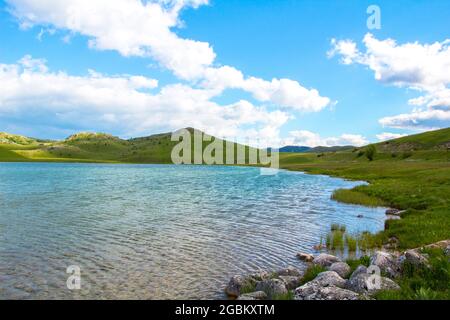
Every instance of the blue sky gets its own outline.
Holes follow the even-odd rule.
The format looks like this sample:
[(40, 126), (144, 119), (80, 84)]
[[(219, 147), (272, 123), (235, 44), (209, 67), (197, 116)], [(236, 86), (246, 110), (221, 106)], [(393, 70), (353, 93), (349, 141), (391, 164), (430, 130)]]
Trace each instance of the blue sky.
[[(78, 131), (107, 131), (123, 137), (146, 135), (185, 126), (195, 126), (217, 135), (253, 139), (257, 137), (268, 144), (360, 144), (430, 129), (450, 126), (450, 50), (448, 46), (450, 1), (378, 1), (210, 0), (196, 0), (152, 1), (153, 8), (162, 8), (150, 14), (146, 7), (148, 2), (121, 0), (119, 4), (133, 9), (136, 21), (120, 14), (125, 10), (118, 7), (91, 8), (88, 1), (53, 1), (9, 0), (0, 2), (0, 65), (19, 68), (12, 76), (3, 69), (0, 84), (0, 131), (59, 139)], [(369, 30), (366, 23), (369, 16), (366, 11), (370, 4), (377, 4), (381, 11), (381, 29)], [(243, 81), (233, 73), (231, 83), (224, 84), (228, 78), (217, 72), (224, 65), (242, 74)], [(157, 80), (157, 86), (149, 82), (137, 87), (130, 79), (135, 76)], [(104, 12), (104, 17), (93, 15), (100, 23), (93, 23), (86, 16), (93, 12)], [(22, 79), (29, 73), (39, 86)], [(104, 97), (109, 87), (118, 96)], [(439, 48), (429, 48), (432, 43), (439, 43)], [(43, 85), (47, 81), (61, 86)], [(354, 44), (357, 51), (348, 51)], [(66, 12), (77, 12), (71, 16)]]

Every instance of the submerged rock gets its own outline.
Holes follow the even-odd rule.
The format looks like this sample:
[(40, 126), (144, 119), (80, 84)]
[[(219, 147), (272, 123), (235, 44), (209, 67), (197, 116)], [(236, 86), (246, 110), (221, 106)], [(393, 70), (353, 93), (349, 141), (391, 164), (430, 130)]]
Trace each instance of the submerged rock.
[(278, 270), (277, 273), (276, 271), (277, 276), (292, 276), (299, 277), (303, 275), (303, 273), (297, 269), (291, 266), (289, 266), (285, 269)]
[(256, 291), (262, 291), (266, 293), (268, 298), (271, 299), (275, 298), (275, 297), (284, 295), (288, 293), (288, 291), (285, 284), (282, 280), (278, 279), (269, 279), (271, 280), (266, 280), (258, 282), (256, 285)]
[(345, 278), (350, 274), (351, 270), (350, 266), (347, 263), (343, 262), (336, 262), (331, 265), (329, 269), (331, 271), (335, 271), (340, 277)]
[(341, 261), (338, 257), (328, 254), (324, 253), (320, 253), (317, 257), (314, 258), (313, 263), (324, 267), (328, 267), (337, 262), (341, 262)]
[(301, 261), (308, 262), (312, 262), (314, 260), (314, 256), (310, 254), (304, 253), (299, 252), (298, 254), (297, 252), (297, 256)]

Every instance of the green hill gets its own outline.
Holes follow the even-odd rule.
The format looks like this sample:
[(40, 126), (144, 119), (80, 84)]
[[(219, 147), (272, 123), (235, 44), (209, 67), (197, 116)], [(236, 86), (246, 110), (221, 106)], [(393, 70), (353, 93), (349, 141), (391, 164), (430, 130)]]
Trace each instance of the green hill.
[[(179, 142), (171, 140), (172, 133), (166, 133), (126, 140), (104, 133), (98, 133), (83, 132), (72, 135), (63, 141), (43, 141), (16, 135), (3, 134), (3, 138), (0, 142), (0, 161), (42, 161), (81, 162), (107, 162), (130, 163), (172, 163), (171, 156), (172, 149)], [(238, 144), (234, 143), (235, 159), (237, 158), (237, 150)], [(244, 147), (246, 151), (246, 159), (248, 159), (249, 147)], [(188, 128), (192, 139), (194, 129)], [(226, 158), (225, 141), (224, 141), (224, 163)], [(202, 150), (210, 143), (204, 142)], [(194, 151), (192, 147), (192, 160)], [(222, 140), (218, 139), (216, 140), (222, 142)]]
[(377, 148), (381, 150), (386, 152), (391, 151), (407, 151), (430, 150), (446, 150), (450, 148), (450, 128), (446, 128), (444, 129), (436, 130), (408, 136), (376, 144)]

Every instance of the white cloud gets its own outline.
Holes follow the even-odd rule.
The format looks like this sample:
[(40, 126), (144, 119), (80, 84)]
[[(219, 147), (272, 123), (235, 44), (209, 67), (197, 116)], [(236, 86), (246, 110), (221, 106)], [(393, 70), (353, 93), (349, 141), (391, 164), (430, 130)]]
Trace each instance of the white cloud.
[(310, 131), (302, 130), (296, 131), (290, 131), (290, 137), (284, 141), (284, 145), (293, 145), (313, 147), (320, 146), (345, 146), (349, 145), (356, 146), (362, 146), (367, 144), (370, 142), (366, 138), (360, 135), (348, 134), (343, 134), (338, 137), (329, 137), (323, 138), (318, 134)]
[(213, 90), (197, 89), (181, 84), (167, 85), (156, 92), (158, 84), (156, 80), (141, 76), (122, 75), (110, 76), (101, 74), (91, 70), (84, 76), (73, 76), (63, 72), (51, 72), (45, 64), (45, 61), (26, 56), (16, 64), (0, 64), (0, 116), (19, 119), (24, 122), (51, 129), (60, 128), (78, 130), (98, 130), (112, 132), (124, 136), (134, 136), (147, 134), (154, 131), (173, 130), (189, 126), (197, 128), (217, 136), (244, 139), (247, 134), (254, 134), (265, 142), (278, 140), (279, 129), (290, 117), (287, 113), (280, 111), (268, 111), (263, 107), (255, 106), (249, 102), (242, 100), (229, 105), (222, 106), (210, 100), (215, 94)]
[(408, 135), (406, 134), (399, 134), (395, 133), (383, 132), (383, 133), (376, 135), (377, 139), (380, 141), (385, 141), (400, 138)]
[(369, 33), (364, 37), (363, 42), (366, 48), (366, 52), (360, 52), (354, 42), (350, 40), (332, 40), (332, 48), (329, 53), (330, 57), (339, 54), (344, 65), (355, 63), (367, 66), (374, 72), (375, 79), (381, 82), (414, 90), (420, 92), (421, 96), (409, 100), (409, 104), (414, 105), (415, 109), (410, 113), (381, 119), (380, 123), (385, 126), (400, 128), (430, 128), (450, 126), (450, 39), (430, 44), (411, 43), (399, 44), (393, 39), (379, 40)]
[(129, 0), (64, 0), (7, 0), (13, 13), (20, 21), (23, 27), (44, 26), (68, 31), (71, 36), (75, 33), (87, 36), (89, 47), (101, 50), (114, 50), (125, 56), (138, 56), (152, 58), (164, 67), (172, 71), (178, 78), (189, 81), (209, 90), (213, 90), (218, 94), (229, 88), (240, 89), (251, 93), (257, 100), (305, 112), (318, 112), (330, 104), (330, 98), (322, 97), (316, 89), (307, 89), (294, 80), (284, 79), (273, 79), (269, 81), (253, 77), (245, 77), (242, 72), (230, 66), (214, 67), (216, 55), (210, 43), (181, 38), (171, 30), (181, 25), (179, 17), (181, 10), (186, 7), (196, 7), (207, 4), (209, 0), (155, 0), (151, 1)]

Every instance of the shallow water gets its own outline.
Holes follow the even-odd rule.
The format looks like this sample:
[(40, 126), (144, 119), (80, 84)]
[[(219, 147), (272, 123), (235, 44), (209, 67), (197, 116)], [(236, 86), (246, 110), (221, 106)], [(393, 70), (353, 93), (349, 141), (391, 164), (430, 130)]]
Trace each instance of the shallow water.
[[(200, 299), (223, 298), (223, 289), (230, 276), (260, 269), (275, 269), (291, 265), (302, 267), (295, 257), (297, 251), (310, 252), (333, 223), (345, 224), (349, 231), (378, 231), (384, 227), (384, 210), (341, 204), (329, 199), (336, 188), (351, 188), (359, 183), (322, 176), (283, 171), (276, 176), (261, 176), (258, 168), (242, 167), (148, 165), (64, 164), (38, 163), (2, 163), (0, 167), (0, 299), (113, 299)], [(71, 291), (66, 288), (66, 267), (77, 264), (81, 269), (81, 291)], [(361, 213), (365, 218), (356, 218)]]

